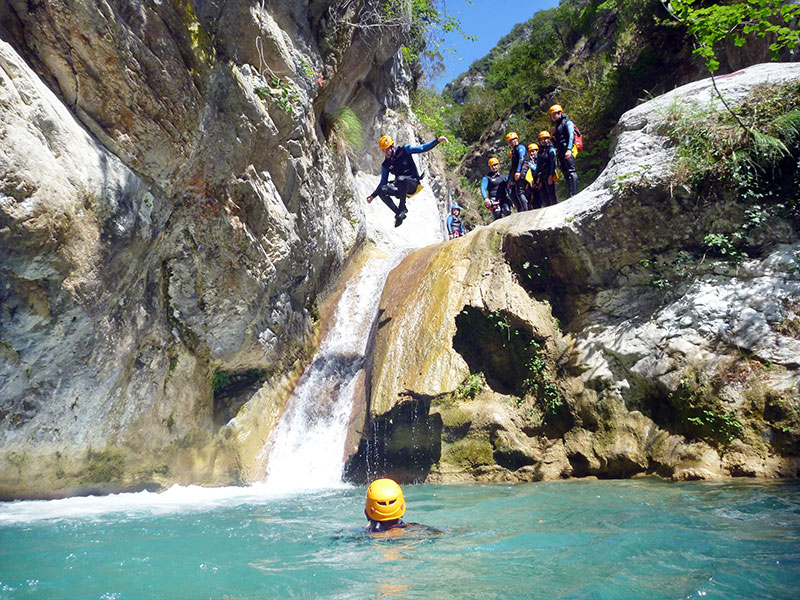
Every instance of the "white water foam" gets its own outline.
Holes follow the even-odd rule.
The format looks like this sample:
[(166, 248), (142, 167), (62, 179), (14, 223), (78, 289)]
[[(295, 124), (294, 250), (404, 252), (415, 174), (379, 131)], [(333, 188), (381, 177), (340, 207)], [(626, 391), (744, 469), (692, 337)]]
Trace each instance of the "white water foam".
[[(382, 258), (371, 258), (364, 266), (359, 276), (347, 286), (337, 307), (334, 324), (289, 401), (283, 417), (265, 448), (268, 453), (266, 484), (268, 489), (281, 492), (342, 486), (343, 457), (349, 419), (353, 406), (355, 384), (364, 366), (368, 335), (376, 316), (381, 293), (388, 274), (410, 250), (440, 240), (441, 222), (434, 196), (428, 191), (409, 203), (409, 216), (400, 228), (395, 228), (393, 214), (379, 199), (367, 207), (367, 218), (369, 238), (387, 254)], [(377, 183), (376, 179), (363, 176), (359, 180), (359, 190), (366, 198)]]
[[(400, 228), (394, 228), (393, 213), (378, 199), (366, 207), (368, 237), (387, 256), (369, 260), (358, 278), (345, 290), (336, 314), (336, 322), (327, 339), (322, 342), (316, 358), (301, 380), (267, 449), (271, 448), (266, 482), (258, 482), (246, 487), (226, 487), (174, 486), (163, 492), (143, 492), (30, 501), (0, 502), (0, 526), (48, 520), (105, 518), (108, 514), (118, 514), (125, 518), (192, 512), (249, 504), (262, 504), (274, 499), (314, 489), (344, 487), (342, 472), (345, 437), (353, 400), (353, 389), (359, 370), (363, 367), (367, 337), (376, 313), (384, 282), (389, 272), (411, 250), (442, 240), (442, 224), (435, 197), (428, 189), (409, 200), (409, 216)], [(359, 194), (366, 198), (377, 184), (377, 178), (359, 174), (357, 178)]]
[(226, 487), (174, 486), (162, 492), (149, 492), (123, 493), (100, 496), (83, 496), (52, 500), (37, 500), (0, 503), (0, 526), (39, 521), (81, 519), (86, 520), (106, 518), (110, 514), (120, 514), (127, 518), (201, 511), (217, 508), (247, 504), (259, 504), (281, 495), (268, 489), (263, 482), (246, 487)]

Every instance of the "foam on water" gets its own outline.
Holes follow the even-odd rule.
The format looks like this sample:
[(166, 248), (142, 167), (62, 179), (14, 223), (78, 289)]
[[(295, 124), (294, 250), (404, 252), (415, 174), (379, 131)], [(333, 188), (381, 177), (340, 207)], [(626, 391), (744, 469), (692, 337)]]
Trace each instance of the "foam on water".
[[(342, 485), (342, 464), (348, 424), (353, 405), (355, 387), (366, 360), (365, 353), (369, 332), (376, 317), (382, 290), (388, 274), (410, 250), (441, 240), (441, 225), (435, 197), (428, 191), (423, 191), (409, 202), (409, 215), (401, 227), (395, 228), (392, 212), (378, 199), (366, 209), (369, 238), (386, 254), (368, 260), (358, 277), (346, 287), (336, 311), (334, 324), (299, 383), (272, 438), (268, 441), (263, 452), (268, 455), (266, 481), (268, 488), (285, 492), (307, 489), (333, 488)], [(369, 196), (377, 183), (376, 178), (362, 175), (357, 178), (360, 195)]]
[(0, 503), (0, 525), (50, 520), (107, 518), (111, 514), (118, 513), (127, 516), (138, 516), (161, 515), (199, 511), (244, 504), (260, 504), (281, 496), (280, 492), (270, 489), (262, 482), (244, 487), (228, 487), (174, 486), (160, 493), (146, 491), (131, 493), (123, 493), (100, 496), (83, 496), (52, 500), (37, 500)]
[[(267, 502), (284, 496), (327, 488), (339, 489), (348, 487), (342, 480), (344, 446), (357, 376), (364, 365), (367, 340), (377, 309), (383, 286), (389, 272), (412, 250), (442, 240), (442, 224), (435, 197), (427, 188), (409, 201), (409, 216), (400, 228), (395, 228), (392, 212), (378, 199), (365, 207), (368, 237), (384, 254), (368, 260), (360, 275), (345, 289), (335, 315), (335, 323), (300, 382), (273, 436), (265, 445), (264, 452), (269, 454), (266, 480), (249, 486), (208, 488), (197, 486), (174, 486), (162, 493), (146, 492), (79, 497), (47, 501), (27, 501), (0, 503), (0, 525), (63, 519), (92, 519), (111, 514), (130, 516), (164, 515)], [(367, 198), (377, 184), (379, 178), (360, 174), (356, 177), (359, 197)]]

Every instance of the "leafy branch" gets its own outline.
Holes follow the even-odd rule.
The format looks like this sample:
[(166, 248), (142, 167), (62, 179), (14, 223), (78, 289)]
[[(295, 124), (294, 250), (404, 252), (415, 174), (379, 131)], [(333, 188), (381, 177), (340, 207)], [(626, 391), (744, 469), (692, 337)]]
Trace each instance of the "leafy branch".
[(696, 43), (693, 53), (703, 59), (711, 75), (713, 88), (726, 108), (734, 117), (742, 128), (753, 136), (753, 133), (731, 108), (718, 89), (714, 75), (720, 65), (716, 55), (715, 47), (722, 41), (731, 38), (737, 47), (741, 47), (748, 41), (745, 36), (752, 35), (762, 38), (772, 34), (775, 40), (769, 45), (772, 60), (777, 60), (781, 49), (786, 48), (794, 48), (800, 45), (800, 31), (797, 26), (800, 15), (800, 5), (787, 3), (783, 0), (741, 0), (728, 4), (713, 3), (707, 6), (698, 6), (698, 0), (661, 0), (668, 12), (677, 20), (686, 26), (688, 33), (694, 37)]
[(270, 82), (270, 86), (255, 87), (253, 91), (257, 96), (263, 100), (270, 100), (274, 102), (285, 112), (292, 116), (296, 115), (295, 108), (301, 100), (298, 90), (294, 84), (289, 78), (284, 79), (275, 74), (269, 66), (264, 58), (263, 51), (263, 44), (260, 36), (257, 36), (255, 41), (260, 63), (259, 73), (264, 80)]

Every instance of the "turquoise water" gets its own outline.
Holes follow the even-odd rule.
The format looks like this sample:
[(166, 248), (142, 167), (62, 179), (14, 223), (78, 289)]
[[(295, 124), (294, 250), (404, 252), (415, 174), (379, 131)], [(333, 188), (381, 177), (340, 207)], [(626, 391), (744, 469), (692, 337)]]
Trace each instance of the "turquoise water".
[(390, 538), (362, 535), (364, 488), (344, 488), (277, 497), (260, 488), (211, 490), (180, 488), (161, 494), (131, 494), (105, 498), (0, 504), (0, 598), (94, 599), (410, 598), (685, 599), (799, 598), (800, 590), (800, 482), (668, 483), (656, 480), (580, 481), (511, 485), (405, 486), (407, 518), (443, 530), (441, 535), (416, 534)]

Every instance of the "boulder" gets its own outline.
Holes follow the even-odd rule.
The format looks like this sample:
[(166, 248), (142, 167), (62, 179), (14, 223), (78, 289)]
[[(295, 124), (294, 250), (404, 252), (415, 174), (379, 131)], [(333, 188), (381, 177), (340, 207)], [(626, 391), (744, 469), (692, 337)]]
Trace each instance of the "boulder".
[[(662, 132), (666, 112), (675, 103), (696, 102), (699, 107), (720, 107), (710, 79), (683, 86), (629, 111), (619, 121), (612, 159), (600, 178), (578, 195), (553, 207), (516, 214), (470, 232), (466, 237), (415, 252), (390, 274), (381, 302), (382, 320), (375, 333), (373, 362), (363, 400), (367, 413), (366, 436), (385, 435), (385, 442), (362, 445), (348, 461), (353, 479), (384, 474), (420, 481), (538, 480), (575, 476), (622, 477), (653, 473), (678, 480), (741, 476), (797, 476), (800, 383), (798, 335), (790, 325), (797, 317), (800, 280), (796, 264), (800, 243), (795, 225), (777, 217), (764, 227), (760, 254), (739, 264), (695, 254), (690, 267), (680, 261), (700, 246), (711, 223), (742, 218), (736, 199), (702, 204), (692, 190), (672, 187), (675, 150)], [(757, 65), (718, 79), (716, 84), (731, 104), (743, 98), (755, 85), (800, 79), (800, 64)], [(401, 413), (424, 424), (414, 442), (428, 448), (412, 465), (402, 462), (412, 453), (407, 440), (395, 441), (391, 425)], [(653, 262), (671, 267), (662, 284), (654, 285)]]

